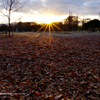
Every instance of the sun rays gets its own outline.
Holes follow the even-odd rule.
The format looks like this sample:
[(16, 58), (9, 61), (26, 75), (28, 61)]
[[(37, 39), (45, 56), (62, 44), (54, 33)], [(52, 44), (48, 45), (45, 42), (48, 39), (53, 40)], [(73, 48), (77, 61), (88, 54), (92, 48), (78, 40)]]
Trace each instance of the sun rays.
[(48, 36), (48, 42), (51, 46), (52, 38), (52, 34), (56, 34), (56, 31), (61, 31), (63, 30), (59, 27), (58, 27), (56, 23), (49, 21), (47, 22), (49, 23), (46, 23), (43, 25), (42, 26), (36, 33), (36, 35), (32, 36), (32, 37), (36, 38), (40, 36), (41, 36), (41, 38), (40, 42), (42, 42), (44, 40), (45, 36)]
[[(50, 34), (52, 30), (54, 32), (56, 33), (56, 31), (57, 30), (62, 31), (64, 31), (54, 23), (52, 22), (50, 23), (45, 23), (37, 32), (37, 33), (41, 31), (41, 30), (45, 33), (47, 30)], [(56, 29), (55, 31), (55, 27)]]

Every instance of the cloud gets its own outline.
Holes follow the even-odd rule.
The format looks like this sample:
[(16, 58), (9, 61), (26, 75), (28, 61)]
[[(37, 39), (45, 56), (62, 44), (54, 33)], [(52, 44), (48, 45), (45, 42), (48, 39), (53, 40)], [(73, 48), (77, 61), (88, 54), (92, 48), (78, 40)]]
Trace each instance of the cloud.
[(52, 0), (47, 0), (45, 4), (48, 8), (54, 11), (58, 14), (68, 14), (69, 9), (70, 10), (74, 13), (81, 15), (93, 15), (91, 14), (95, 15), (96, 13), (96, 16), (99, 12), (100, 6), (99, 6), (100, 4), (100, 0), (87, 0), (89, 1), (85, 0), (54, 0), (50, 1)]
[[(81, 16), (86, 15), (98, 15), (100, 7), (99, 4), (100, 6), (100, 0), (21, 0), (19, 1), (23, 3), (23, 9), (19, 10), (19, 12), (27, 14), (35, 14), (39, 15), (37, 14), (44, 15), (48, 14), (57, 15), (67, 15), (69, 13), (69, 9), (73, 14), (83, 15)], [(0, 0), (1, 3), (2, 0)]]

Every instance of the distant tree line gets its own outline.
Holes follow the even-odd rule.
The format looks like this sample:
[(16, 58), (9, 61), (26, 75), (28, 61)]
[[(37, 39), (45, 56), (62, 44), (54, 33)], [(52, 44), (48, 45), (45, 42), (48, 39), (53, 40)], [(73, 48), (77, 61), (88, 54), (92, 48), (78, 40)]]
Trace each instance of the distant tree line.
[[(11, 31), (14, 32), (12, 31), (19, 32), (32, 31), (36, 31), (43, 25), (38, 24), (34, 22), (19, 22), (17, 23), (11, 24), (10, 28), (11, 27), (10, 31)], [(8, 31), (9, 29), (9, 26), (5, 24), (1, 25), (0, 26), (0, 31), (4, 32), (2, 31)]]
[[(46, 31), (49, 31), (49, 27), (45, 28), (47, 27), (46, 26), (44, 27), (42, 26), (44, 26), (44, 24), (39, 24), (35, 22), (19, 22), (16, 24), (11, 24), (10, 28), (11, 26), (11, 31), (20, 32), (25, 32), (29, 31), (27, 32), (31, 31), (36, 32), (37, 31), (41, 28), (41, 29), (40, 31), (44, 31), (45, 29), (46, 28)], [(63, 25), (63, 23), (61, 22), (54, 22), (52, 23), (53, 29), (51, 26), (51, 31), (55, 31), (53, 30), (58, 31), (62, 31)], [(0, 31), (3, 31), (1, 32), (6, 31), (9, 29), (9, 28), (10, 27), (5, 24), (4, 24), (0, 26)], [(43, 27), (43, 28), (42, 28), (40, 27)]]
[[(52, 23), (50, 31), (75, 31), (79, 30), (92, 31), (98, 31), (96, 30), (100, 31), (100, 21), (98, 19), (90, 20), (89, 22), (85, 23), (81, 26), (78, 25), (79, 22), (77, 16), (71, 16), (67, 17), (64, 21), (65, 22), (54, 22)], [(44, 27), (45, 24), (39, 24), (35, 22), (19, 22), (15, 24), (11, 24), (11, 31), (14, 32), (12, 31), (19, 32), (25, 32), (29, 31), (27, 32), (31, 31), (35, 32), (39, 30), (40, 28), (41, 28), (41, 29), (40, 32), (41, 31), (45, 31), (43, 30), (48, 31), (49, 31), (49, 27), (45, 27), (47, 26)], [(0, 31), (3, 31), (1, 32), (9, 30), (9, 26), (5, 24), (1, 25), (0, 26)], [(43, 27), (42, 28), (40, 27)]]
[(13, 25), (13, 31), (25, 32), (26, 31), (37, 31), (41, 26), (42, 25), (35, 23), (37, 22), (26, 22), (22, 23), (24, 22), (20, 22), (15, 25)]
[[(52, 22), (52, 23), (50, 31), (70, 31), (75, 30), (73, 31), (77, 30), (78, 25), (78, 21), (75, 16), (70, 16), (64, 20), (64, 24), (63, 22)], [(43, 26), (45, 25), (43, 24), (39, 24), (35, 22), (19, 22), (16, 24), (11, 24), (10, 28), (11, 26), (11, 30), (9, 31), (17, 31), (15, 32), (19, 31), (18, 32), (33, 31), (37, 31), (42, 27), (43, 27), (41, 30), (39, 31), (44, 31), (46, 28), (46, 31), (49, 31), (49, 27), (45, 27), (47, 26), (44, 27)], [(9, 30), (9, 26), (5, 25), (1, 25), (0, 27), (0, 31), (4, 31)]]
[(6, 24), (2, 24), (1, 26), (0, 24), (0, 31), (2, 32), (7, 31), (8, 26)]

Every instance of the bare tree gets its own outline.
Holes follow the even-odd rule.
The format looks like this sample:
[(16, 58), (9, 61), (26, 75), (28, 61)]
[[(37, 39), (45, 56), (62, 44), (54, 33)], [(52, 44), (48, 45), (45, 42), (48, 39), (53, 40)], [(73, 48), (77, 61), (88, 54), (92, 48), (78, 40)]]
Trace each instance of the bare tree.
[(23, 4), (18, 1), (20, 0), (4, 0), (2, 1), (3, 9), (5, 11), (1, 11), (2, 14), (8, 18), (8, 22), (9, 30), (9, 37), (11, 37), (11, 33), (10, 35), (11, 31), (11, 14), (14, 12), (16, 12), (24, 6), (21, 5)]

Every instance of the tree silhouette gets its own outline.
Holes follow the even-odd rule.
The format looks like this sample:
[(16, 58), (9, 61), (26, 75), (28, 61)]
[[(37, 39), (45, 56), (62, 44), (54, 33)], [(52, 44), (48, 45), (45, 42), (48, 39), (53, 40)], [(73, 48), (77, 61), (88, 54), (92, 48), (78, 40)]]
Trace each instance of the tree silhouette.
[(64, 20), (64, 25), (67, 25), (68, 30), (71, 30), (69, 31), (73, 30), (77, 30), (78, 24), (78, 16), (69, 16), (65, 19)]
[(94, 31), (95, 31), (95, 28), (100, 28), (100, 21), (97, 19), (93, 19), (95, 20), (92, 20), (88, 22), (83, 25), (85, 29), (85, 30)]
[(3, 0), (2, 3), (3, 7), (5, 11), (6, 12), (1, 11), (2, 14), (7, 17), (8, 21), (9, 31), (9, 37), (11, 37), (11, 33), (10, 35), (11, 29), (11, 14), (14, 12), (16, 12), (23, 7), (21, 3), (20, 4), (19, 0)]

